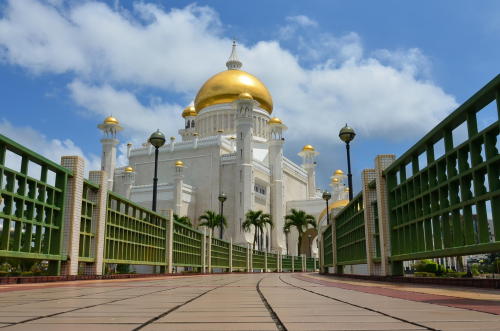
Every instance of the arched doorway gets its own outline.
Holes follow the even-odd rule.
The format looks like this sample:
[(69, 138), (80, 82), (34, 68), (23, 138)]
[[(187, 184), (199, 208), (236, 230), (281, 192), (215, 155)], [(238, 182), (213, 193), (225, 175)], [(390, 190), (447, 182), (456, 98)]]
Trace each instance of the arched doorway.
[(302, 240), (301, 244), (300, 251), (301, 254), (305, 254), (308, 258), (312, 256), (312, 246), (311, 246), (318, 233), (316, 229), (311, 228), (304, 232), (302, 236)]

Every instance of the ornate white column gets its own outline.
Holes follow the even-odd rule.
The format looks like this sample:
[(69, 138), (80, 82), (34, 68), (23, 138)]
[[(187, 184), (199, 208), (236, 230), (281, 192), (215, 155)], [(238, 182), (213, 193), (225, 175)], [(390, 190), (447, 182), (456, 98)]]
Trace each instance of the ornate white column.
[(305, 145), (302, 150), (297, 154), (303, 158), (303, 168), (307, 170), (308, 184), (307, 182), (308, 199), (314, 198), (316, 193), (315, 176), (315, 169), (316, 165), (315, 158), (319, 153), (315, 151), (315, 148), (311, 145)]
[(235, 178), (235, 204), (236, 226), (233, 227), (233, 237), (237, 244), (241, 244), (251, 242), (252, 233), (244, 233), (240, 226), (245, 219), (245, 213), (253, 208), (254, 191), (253, 188), (253, 167), (252, 163), (253, 159), (253, 109), (256, 103), (253, 98), (249, 93), (241, 93), (238, 99), (234, 103), (236, 110), (236, 146), (237, 162)]
[(269, 147), (269, 164), (271, 171), (270, 196), (271, 204), (271, 214), (274, 225), (271, 232), (271, 249), (274, 251), (283, 252), (286, 246), (284, 234), (282, 230), (284, 225), (285, 202), (284, 201), (283, 174), (283, 148), (284, 140), (283, 133), (287, 128), (279, 118), (272, 118), (268, 123)]
[(183, 171), (184, 165), (183, 161), (179, 160), (175, 162), (175, 174), (174, 181), (175, 179), (174, 198), (174, 213), (180, 216), (181, 216), (182, 200), (182, 196), (183, 180), (184, 176)]
[(103, 138), (100, 140), (102, 145), (101, 166), (101, 170), (105, 171), (107, 176), (108, 184), (107, 186), (109, 190), (113, 190), (113, 185), (114, 173), (116, 162), (116, 146), (119, 142), (116, 138), (117, 133), (123, 129), (116, 118), (109, 116), (102, 123), (97, 126), (103, 133)]

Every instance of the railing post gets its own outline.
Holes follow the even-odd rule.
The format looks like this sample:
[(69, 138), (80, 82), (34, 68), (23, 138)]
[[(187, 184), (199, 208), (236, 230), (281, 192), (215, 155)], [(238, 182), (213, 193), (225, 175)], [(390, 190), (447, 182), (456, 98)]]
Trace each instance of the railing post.
[(174, 225), (173, 216), (173, 212), (172, 208), (167, 210), (168, 230), (168, 234), (167, 232), (168, 239), (167, 244), (168, 242), (168, 258), (167, 263), (168, 261), (167, 270), (167, 274), (171, 274), (173, 270), (173, 248), (174, 230), (173, 223)]
[(313, 272), (316, 272), (317, 268), (316, 266), (317, 262), (316, 264), (316, 258), (313, 258), (313, 270), (314, 268)]
[(302, 272), (305, 272), (306, 270), (306, 257), (304, 253), (302, 256)]
[(89, 181), (98, 184), (99, 188), (96, 195), (96, 205), (92, 215), (93, 225), (95, 232), (95, 243), (93, 249), (93, 253), (95, 257), (95, 262), (93, 266), (92, 274), (101, 275), (104, 273), (105, 245), (106, 238), (105, 237), (107, 213), (108, 189), (108, 185), (107, 176), (105, 171), (89, 171)]
[(335, 226), (336, 222), (332, 222), (331, 225), (331, 230), (332, 250), (332, 268), (334, 271), (334, 273), (337, 273), (337, 260), (336, 241), (336, 235)]
[(267, 272), (268, 270), (267, 255), (267, 251), (264, 251), (264, 272)]
[(233, 248), (233, 240), (231, 236), (229, 246), (229, 272), (233, 272), (233, 258), (232, 254)]
[(277, 266), (278, 272), (280, 272), (281, 274), (282, 270), (282, 254), (280, 250), (278, 252), (278, 268)]
[(291, 269), (292, 273), (295, 272), (294, 260), (295, 260), (294, 256), (292, 254), (291, 258), (291, 262), (292, 266)]
[(380, 247), (381, 259), (381, 275), (385, 276), (392, 274), (389, 262), (389, 258), (391, 254), (390, 225), (388, 201), (388, 196), (387, 179), (383, 176), (383, 172), (395, 159), (395, 155), (391, 154), (387, 154), (385, 155), (378, 155), (375, 160), (375, 169), (376, 193), (378, 214)]
[(364, 220), (365, 241), (366, 255), (366, 260), (368, 271), (368, 275), (380, 274), (375, 269), (376, 267), (373, 261), (376, 251), (376, 244), (374, 239), (375, 227), (375, 217), (372, 202), (376, 200), (376, 190), (369, 187), (370, 182), (375, 179), (376, 174), (374, 169), (364, 169), (362, 172), (362, 190), (363, 198)]
[(206, 227), (203, 227), (202, 245), (201, 256), (202, 273), (205, 274), (206, 272), (206, 255), (207, 257), (206, 250), (206, 244), (207, 246), (206, 237)]
[(250, 272), (250, 244), (247, 243), (246, 252), (247, 253), (246, 258), (246, 267), (247, 265), (246, 270), (248, 272)]
[(208, 245), (208, 273), (212, 273), (212, 263), (211, 259), (212, 243), (212, 234), (213, 230), (211, 229), (209, 230)]
[(83, 158), (79, 156), (63, 156), (61, 159), (61, 165), (66, 168), (70, 169), (73, 173), (72, 177), (68, 176), (67, 184), (65, 194), (66, 204), (64, 212), (64, 225), (62, 255), (67, 256), (68, 260), (62, 262), (61, 269), (61, 274), (66, 275), (78, 275), (80, 230), (82, 202), (84, 171), (85, 164)]

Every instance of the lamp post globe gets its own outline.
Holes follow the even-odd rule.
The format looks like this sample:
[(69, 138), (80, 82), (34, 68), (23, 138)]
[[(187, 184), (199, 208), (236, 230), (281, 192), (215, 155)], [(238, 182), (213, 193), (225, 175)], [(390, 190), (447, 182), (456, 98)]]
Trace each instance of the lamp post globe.
[(339, 132), (339, 138), (346, 143), (349, 143), (355, 138), (356, 134), (353, 128), (350, 127), (346, 124)]
[(331, 193), (327, 191), (324, 191), (322, 195), (322, 198), (325, 200), (326, 204), (326, 208), (327, 224), (331, 223), (330, 222), (329, 215), (329, 206), (328, 202), (331, 198)]
[(221, 218), (220, 223), (221, 221), (220, 228), (220, 239), (223, 239), (223, 205), (227, 198), (226, 194), (224, 193), (220, 193), (218, 197), (218, 199), (220, 203), (220, 211), (219, 213)]
[(151, 144), (151, 145), (155, 147), (155, 159), (154, 168), (153, 189), (153, 193), (152, 210), (156, 212), (157, 198), (157, 193), (158, 171), (158, 160), (159, 148), (165, 144), (166, 138), (165, 140), (165, 135), (158, 129), (153, 133), (152, 133), (148, 140)]
[(350, 202), (353, 198), (352, 177), (351, 169), (350, 152), (350, 142), (355, 138), (356, 134), (353, 128), (349, 127), (347, 124), (340, 130), (339, 134), (339, 138), (346, 144), (347, 159), (348, 167), (348, 176), (349, 196), (349, 200)]
[(166, 139), (164, 134), (158, 129), (156, 130), (158, 131), (153, 132), (150, 136), (148, 140), (155, 148), (159, 148), (163, 146), (165, 143)]

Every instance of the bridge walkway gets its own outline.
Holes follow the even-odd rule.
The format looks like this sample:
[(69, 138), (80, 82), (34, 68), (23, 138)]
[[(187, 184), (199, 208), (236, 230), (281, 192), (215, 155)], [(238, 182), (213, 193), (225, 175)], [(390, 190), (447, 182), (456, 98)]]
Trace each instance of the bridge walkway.
[(0, 327), (9, 330), (188, 330), (460, 330), (497, 330), (500, 322), (500, 295), (499, 291), (456, 288), (438, 288), (401, 284), (389, 284), (341, 279), (313, 274), (279, 274), (269, 273), (241, 274), (236, 273), (196, 276), (184, 276), (138, 279), (66, 282), (41, 284), (7, 285), (0, 287)]

